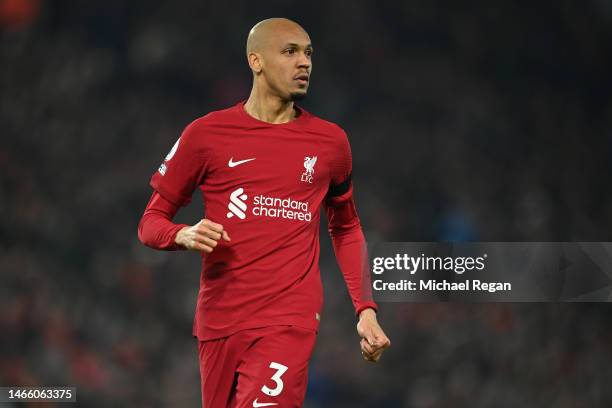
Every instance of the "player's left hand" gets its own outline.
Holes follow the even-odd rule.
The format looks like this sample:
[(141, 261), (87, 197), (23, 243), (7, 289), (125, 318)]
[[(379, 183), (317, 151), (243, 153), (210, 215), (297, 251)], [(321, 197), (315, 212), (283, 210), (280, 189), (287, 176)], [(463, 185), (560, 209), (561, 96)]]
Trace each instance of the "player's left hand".
[(366, 361), (377, 362), (380, 358), (383, 351), (391, 345), (389, 338), (387, 337), (377, 321), (376, 313), (373, 309), (369, 308), (362, 311), (359, 316), (359, 321), (357, 324), (357, 331), (361, 339), (360, 343), (362, 355)]

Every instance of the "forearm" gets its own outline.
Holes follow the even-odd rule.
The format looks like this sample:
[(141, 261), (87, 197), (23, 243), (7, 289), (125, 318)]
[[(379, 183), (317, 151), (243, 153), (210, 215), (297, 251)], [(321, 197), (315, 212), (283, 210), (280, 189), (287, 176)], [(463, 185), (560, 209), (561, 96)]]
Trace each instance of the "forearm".
[(178, 209), (178, 207), (162, 197), (156, 190), (152, 195), (138, 226), (138, 236), (140, 241), (145, 245), (154, 249), (167, 250), (177, 250), (183, 248), (175, 243), (175, 239), (178, 231), (185, 227), (185, 224), (174, 224), (172, 220)]
[(356, 211), (353, 199), (351, 198), (345, 202), (326, 207), (329, 221), (329, 231), (337, 261), (343, 276), (357, 315), (362, 311), (369, 308), (377, 309), (376, 303), (373, 301), (370, 282), (369, 262), (365, 238)]

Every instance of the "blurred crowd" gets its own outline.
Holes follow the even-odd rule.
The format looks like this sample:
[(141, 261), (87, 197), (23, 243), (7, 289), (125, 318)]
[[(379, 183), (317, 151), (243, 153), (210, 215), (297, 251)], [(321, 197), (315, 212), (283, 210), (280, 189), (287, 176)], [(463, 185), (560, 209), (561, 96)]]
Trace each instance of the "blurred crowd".
[[(79, 406), (197, 407), (200, 395), (196, 341), (190, 335), (199, 279), (197, 254), (157, 252), (140, 245), (135, 229), (151, 191), (148, 181), (184, 127), (195, 118), (247, 98), (252, 80), (243, 49), (249, 28), (262, 18), (283, 16), (295, 19), (309, 31), (314, 47), (312, 84), (304, 108), (345, 128), (352, 143), (357, 206), (368, 241), (610, 241), (612, 228), (612, 75), (612, 3), (605, 0), (543, 2), (479, 1), (467, 4), (445, 0), (402, 2), (339, 1), (306, 3), (270, 2), (140, 1), (0, 0), (0, 307), (0, 385), (76, 385)], [(393, 344), (377, 366), (361, 360), (352, 308), (326, 237), (322, 243), (321, 267), (327, 300), (310, 375), (306, 407), (612, 407), (612, 314), (608, 304), (381, 304), (380, 319)], [(193, 223), (203, 215), (200, 197), (177, 216), (180, 222)]]

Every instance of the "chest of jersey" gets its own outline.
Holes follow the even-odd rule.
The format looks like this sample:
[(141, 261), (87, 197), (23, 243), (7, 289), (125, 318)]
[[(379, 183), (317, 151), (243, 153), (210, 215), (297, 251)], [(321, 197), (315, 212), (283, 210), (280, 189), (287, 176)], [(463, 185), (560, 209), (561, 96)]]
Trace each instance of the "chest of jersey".
[(213, 135), (216, 148), (209, 159), (208, 171), (201, 187), (207, 207), (207, 211), (214, 211), (217, 215), (232, 221), (245, 220), (268, 220), (298, 222), (308, 222), (315, 216), (328, 189), (330, 181), (331, 142), (323, 134), (287, 129), (263, 128), (261, 129), (247, 129), (227, 134)]

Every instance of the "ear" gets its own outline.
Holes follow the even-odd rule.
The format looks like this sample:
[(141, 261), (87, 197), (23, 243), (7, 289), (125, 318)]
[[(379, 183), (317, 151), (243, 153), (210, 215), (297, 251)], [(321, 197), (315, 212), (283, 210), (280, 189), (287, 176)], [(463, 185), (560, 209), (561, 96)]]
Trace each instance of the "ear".
[(263, 62), (260, 54), (253, 52), (252, 52), (248, 54), (248, 62), (251, 69), (253, 71), (257, 74), (261, 72), (262, 68), (262, 62)]

